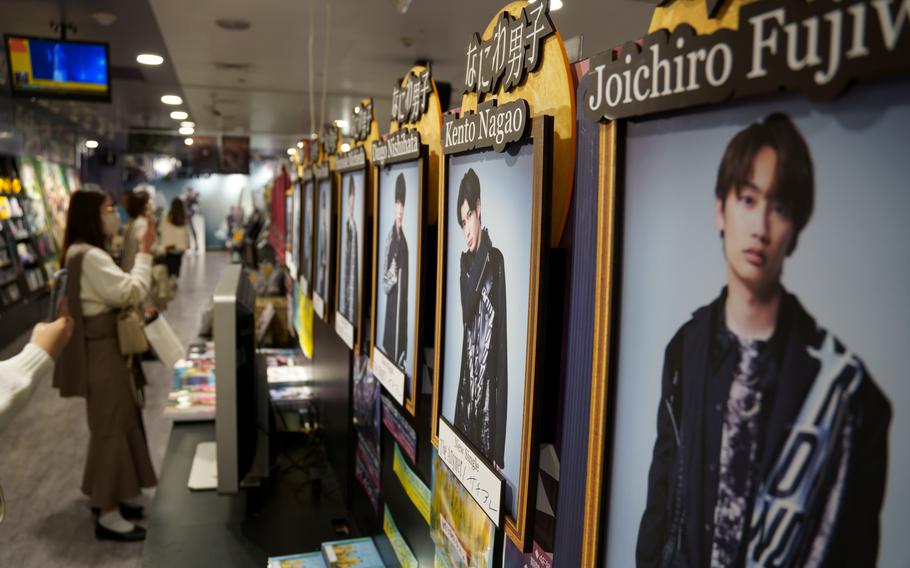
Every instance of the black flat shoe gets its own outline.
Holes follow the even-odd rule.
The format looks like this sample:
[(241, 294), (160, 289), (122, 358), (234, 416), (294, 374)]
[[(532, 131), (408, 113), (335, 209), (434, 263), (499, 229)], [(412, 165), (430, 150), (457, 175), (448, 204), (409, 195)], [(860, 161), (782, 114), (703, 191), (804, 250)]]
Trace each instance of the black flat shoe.
[[(120, 503), (119, 508), (122, 517), (127, 520), (139, 520), (144, 518), (144, 510), (142, 506), (132, 506), (124, 503)], [(97, 507), (91, 507), (91, 511), (96, 518), (100, 515), (100, 509)]]
[(142, 506), (132, 506), (125, 503), (120, 503), (119, 508), (122, 517), (127, 520), (138, 520), (144, 518), (144, 510)]
[(145, 540), (146, 534), (146, 529), (140, 526), (135, 525), (131, 531), (123, 533), (111, 530), (96, 522), (95, 531), (96, 540), (109, 540), (123, 542), (135, 542)]

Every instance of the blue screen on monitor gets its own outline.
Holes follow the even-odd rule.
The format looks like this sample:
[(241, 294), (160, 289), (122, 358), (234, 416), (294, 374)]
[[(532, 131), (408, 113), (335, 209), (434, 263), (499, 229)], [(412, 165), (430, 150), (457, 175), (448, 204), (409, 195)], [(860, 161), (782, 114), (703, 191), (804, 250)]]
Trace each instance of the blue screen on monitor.
[(32, 39), (30, 43), (30, 54), (33, 76), (37, 79), (42, 79), (57, 82), (70, 82), (104, 84), (108, 82), (107, 57), (106, 49), (101, 45), (73, 43), (68, 43), (51, 40), (42, 40)]

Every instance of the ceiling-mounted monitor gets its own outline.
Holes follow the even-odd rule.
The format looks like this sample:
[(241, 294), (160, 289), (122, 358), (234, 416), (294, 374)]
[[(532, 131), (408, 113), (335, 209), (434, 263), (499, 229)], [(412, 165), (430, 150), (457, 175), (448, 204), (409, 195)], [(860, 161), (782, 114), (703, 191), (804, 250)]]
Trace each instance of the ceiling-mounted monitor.
[(108, 43), (73, 41), (6, 34), (4, 38), (9, 65), (11, 90), (14, 95), (33, 97), (50, 97), (100, 101), (111, 101), (109, 48)]

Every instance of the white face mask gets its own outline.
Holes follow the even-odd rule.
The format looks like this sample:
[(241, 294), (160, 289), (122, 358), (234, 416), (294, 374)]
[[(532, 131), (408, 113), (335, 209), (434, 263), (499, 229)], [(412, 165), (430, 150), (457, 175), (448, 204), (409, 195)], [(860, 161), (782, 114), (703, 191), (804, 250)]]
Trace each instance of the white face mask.
[(116, 234), (119, 228), (120, 222), (119, 214), (115, 211), (110, 211), (102, 214), (102, 228), (105, 235), (110, 238)]

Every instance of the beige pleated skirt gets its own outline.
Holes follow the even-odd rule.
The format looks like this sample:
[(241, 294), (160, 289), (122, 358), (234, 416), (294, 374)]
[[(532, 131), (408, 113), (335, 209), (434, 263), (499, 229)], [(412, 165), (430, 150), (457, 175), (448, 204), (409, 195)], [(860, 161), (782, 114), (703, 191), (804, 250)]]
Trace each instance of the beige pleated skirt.
[[(82, 491), (89, 497), (92, 506), (108, 509), (116, 507), (123, 500), (136, 497), (141, 489), (156, 486), (156, 477), (150, 457), (140, 409), (135, 402), (126, 360), (119, 352), (116, 334), (116, 316), (111, 313), (84, 319), (88, 371), (86, 400), (90, 440), (82, 487)], [(142, 385), (144, 380), (137, 376)]]

